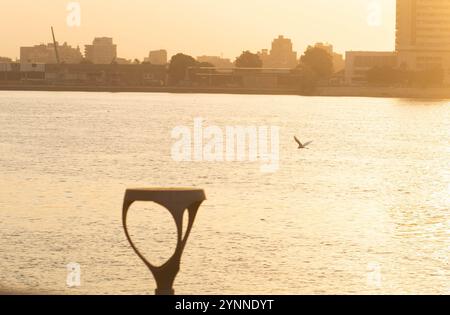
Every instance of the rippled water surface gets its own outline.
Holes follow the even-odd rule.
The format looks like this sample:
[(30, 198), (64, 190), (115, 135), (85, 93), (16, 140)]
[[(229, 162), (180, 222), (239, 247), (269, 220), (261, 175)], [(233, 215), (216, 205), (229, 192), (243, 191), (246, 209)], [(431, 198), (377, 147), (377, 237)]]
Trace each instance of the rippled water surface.
[[(290, 96), (265, 96), (15, 92), (0, 92), (0, 286), (7, 289), (68, 294), (152, 294), (155, 286), (152, 277), (127, 244), (121, 225), (121, 207), (126, 187), (191, 186), (205, 188), (208, 199), (202, 206), (184, 254), (181, 271), (175, 285), (177, 293), (184, 294), (359, 293), (450, 293), (450, 269), (448, 260), (450, 247), (450, 101), (432, 101), (360, 98), (309, 98)], [(273, 174), (260, 173), (260, 163), (241, 162), (227, 163), (177, 163), (171, 159), (171, 129), (179, 125), (193, 126), (194, 117), (203, 117), (205, 126), (262, 125), (281, 126), (280, 170)], [(136, 204), (130, 220), (138, 245), (157, 262), (163, 262), (174, 245), (174, 226), (167, 213), (155, 207)], [(66, 288), (66, 263), (77, 262), (82, 267), (81, 288)], [(313, 142), (309, 150), (297, 150), (293, 135)]]

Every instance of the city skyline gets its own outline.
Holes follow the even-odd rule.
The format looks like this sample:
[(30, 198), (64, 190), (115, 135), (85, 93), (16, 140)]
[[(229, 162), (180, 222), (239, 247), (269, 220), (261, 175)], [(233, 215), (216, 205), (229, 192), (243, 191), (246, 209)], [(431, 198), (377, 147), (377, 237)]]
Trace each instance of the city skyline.
[[(242, 3), (238, 6), (228, 1), (216, 1), (214, 5), (203, 0), (198, 0), (187, 3), (177, 0), (166, 1), (162, 4), (155, 1), (135, 1), (133, 6), (127, 5), (121, 0), (106, 4), (104, 0), (88, 1), (77, 1), (81, 8), (81, 26), (68, 27), (66, 19), (69, 13), (66, 0), (43, 0), (38, 3), (28, 0), (19, 0), (21, 6), (15, 1), (6, 1), (3, 6), (8, 15), (0, 21), (0, 27), (16, 34), (3, 41), (0, 55), (14, 59), (19, 58), (19, 47), (51, 42), (50, 25), (55, 27), (57, 39), (60, 43), (66, 42), (73, 47), (90, 44), (95, 37), (112, 37), (118, 46), (118, 56), (129, 59), (137, 58), (141, 60), (148, 55), (149, 50), (167, 49), (169, 57), (179, 52), (195, 56), (210, 55), (233, 59), (244, 50), (255, 52), (268, 48), (270, 42), (281, 33), (292, 40), (295, 51), (303, 52), (307, 46), (317, 42), (330, 42), (338, 53), (342, 53), (348, 50), (395, 50), (395, 0), (346, 0), (346, 11), (337, 1), (319, 0), (284, 1), (282, 6), (274, 6), (274, 0), (264, 0), (257, 5)], [(378, 20), (372, 15), (378, 11), (373, 11), (374, 5), (380, 9)], [(27, 25), (17, 24), (19, 18), (27, 18)], [(220, 34), (221, 41), (214, 40)], [(29, 31), (33, 24), (33, 32)]]
[[(3, 78), (7, 80), (18, 79), (53, 79), (50, 69), (43, 67), (30, 69), (27, 65), (44, 64), (84, 64), (89, 63), (98, 65), (125, 64), (140, 64), (140, 60), (153, 65), (164, 66), (171, 59), (168, 71), (169, 79), (154, 79), (154, 74), (149, 73), (138, 75), (137, 84), (176, 85), (190, 83), (196, 85), (218, 85), (233, 86), (238, 82), (243, 86), (264, 87), (275, 87), (279, 85), (291, 85), (299, 80), (306, 84), (307, 75), (296, 73), (294, 77), (281, 79), (281, 73), (254, 81), (241, 77), (219, 75), (214, 78), (210, 72), (203, 70), (209, 67), (224, 68), (256, 68), (277, 69), (282, 72), (286, 69), (295, 69), (305, 71), (304, 65), (313, 70), (310, 82), (320, 79), (329, 84), (366, 85), (370, 84), (405, 85), (450, 84), (450, 43), (448, 39), (450, 19), (447, 13), (450, 9), (450, 0), (396, 0), (396, 15), (395, 27), (391, 31), (395, 36), (395, 49), (379, 50), (358, 50), (353, 47), (345, 52), (346, 60), (338, 51), (334, 42), (318, 42), (307, 46), (306, 50), (296, 50), (293, 40), (283, 33), (273, 39), (270, 48), (254, 49), (254, 55), (249, 49), (240, 47), (238, 51), (243, 52), (232, 65), (233, 58), (223, 58), (223, 53), (219, 56), (202, 52), (196, 56), (185, 51), (171, 56), (166, 49), (150, 50), (147, 57), (141, 59), (136, 56), (128, 59), (119, 53), (117, 44), (112, 37), (95, 37), (91, 44), (85, 46), (84, 60), (79, 47), (74, 48), (64, 42), (60, 50), (51, 27), (53, 43), (20, 47), (20, 74), (12, 74), (17, 70), (14, 65), (7, 65), (12, 60), (2, 57), (4, 64)], [(378, 0), (369, 0), (367, 25), (383, 26), (382, 9)], [(69, 13), (66, 22), (68, 26), (81, 25), (81, 8), (79, 2), (72, 2), (68, 4)], [(111, 78), (96, 78), (97, 82), (119, 83), (117, 75), (113, 74)], [(189, 74), (187, 70), (194, 67), (203, 69)], [(84, 74), (82, 81), (91, 80), (92, 76)], [(122, 77), (122, 82), (131, 82)], [(58, 74), (59, 81), (64, 77)], [(338, 74), (334, 79), (332, 74)], [(74, 78), (80, 79), (77, 74)]]

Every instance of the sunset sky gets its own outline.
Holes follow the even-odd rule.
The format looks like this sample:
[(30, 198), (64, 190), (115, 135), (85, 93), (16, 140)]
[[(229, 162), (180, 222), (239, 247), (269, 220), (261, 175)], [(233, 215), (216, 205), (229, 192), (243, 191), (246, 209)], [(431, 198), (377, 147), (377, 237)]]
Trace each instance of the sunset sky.
[[(66, 20), (68, 13), (66, 7), (70, 0), (2, 0), (0, 24), (1, 35), (0, 55), (14, 58), (19, 57), (19, 46), (27, 46), (51, 41), (50, 25), (55, 27), (57, 39), (60, 43), (66, 41), (73, 46), (79, 45), (84, 52), (84, 45), (90, 43), (95, 36), (104, 36), (113, 37), (120, 57), (143, 59), (151, 49), (167, 49), (170, 55), (181, 52), (193, 55), (220, 55), (233, 59), (243, 50), (257, 51), (270, 46), (272, 39), (282, 34), (293, 40), (295, 50), (303, 52), (306, 46), (318, 41), (330, 42), (339, 53), (348, 50), (393, 50), (395, 34), (395, 0), (261, 0), (257, 1), (227, 0), (80, 0), (81, 10), (81, 27), (68, 27)], [(381, 7), (381, 20), (379, 25), (370, 25), (369, 20), (370, 5), (377, 2)]]

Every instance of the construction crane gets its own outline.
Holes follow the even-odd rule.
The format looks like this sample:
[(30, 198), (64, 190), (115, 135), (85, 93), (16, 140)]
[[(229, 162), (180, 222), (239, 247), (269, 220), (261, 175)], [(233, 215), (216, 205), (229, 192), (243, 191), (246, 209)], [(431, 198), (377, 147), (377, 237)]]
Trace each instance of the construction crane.
[(56, 60), (58, 65), (60, 65), (60, 60), (59, 56), (58, 47), (55, 37), (53, 26), (51, 28), (53, 40), (55, 52)]

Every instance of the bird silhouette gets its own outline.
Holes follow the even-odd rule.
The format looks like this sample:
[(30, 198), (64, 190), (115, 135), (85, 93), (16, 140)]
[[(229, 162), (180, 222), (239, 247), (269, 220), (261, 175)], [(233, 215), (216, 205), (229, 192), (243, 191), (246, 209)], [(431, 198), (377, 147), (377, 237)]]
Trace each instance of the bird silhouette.
[(307, 149), (306, 147), (312, 143), (312, 141), (307, 142), (303, 144), (301, 142), (295, 135), (294, 138), (294, 139), (299, 146), (298, 149)]

